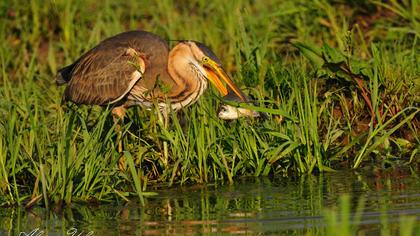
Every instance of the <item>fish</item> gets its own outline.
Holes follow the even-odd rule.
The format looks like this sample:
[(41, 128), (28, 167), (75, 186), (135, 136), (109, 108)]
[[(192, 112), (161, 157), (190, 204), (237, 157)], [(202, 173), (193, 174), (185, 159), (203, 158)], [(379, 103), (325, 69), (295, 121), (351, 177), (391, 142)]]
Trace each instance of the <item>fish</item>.
[[(222, 101), (221, 105), (218, 110), (218, 117), (223, 120), (233, 120), (238, 119), (242, 117), (254, 117), (252, 118), (260, 117), (260, 113), (256, 111), (250, 110), (245, 108), (237, 107), (228, 104)], [(223, 97), (223, 101), (228, 101), (236, 103), (251, 103), (252, 105), (252, 101), (244, 94), (243, 93), (240, 97), (229, 88), (228, 89), (228, 93), (227, 95)]]
[(255, 111), (243, 108), (231, 106), (232, 105), (222, 104), (219, 109), (218, 112), (218, 116), (220, 119), (227, 120), (233, 120), (238, 119), (242, 117), (254, 117), (252, 118), (260, 117), (260, 113)]

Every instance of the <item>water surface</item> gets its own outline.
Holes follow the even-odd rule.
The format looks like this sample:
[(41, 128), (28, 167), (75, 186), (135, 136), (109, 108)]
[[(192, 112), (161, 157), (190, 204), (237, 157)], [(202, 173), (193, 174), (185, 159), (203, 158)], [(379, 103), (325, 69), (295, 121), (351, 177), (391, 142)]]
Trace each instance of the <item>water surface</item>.
[(316, 235), (325, 233), (326, 222), (323, 217), (325, 210), (337, 208), (339, 197), (345, 193), (351, 196), (351, 210), (354, 214), (358, 202), (365, 201), (365, 206), (361, 223), (357, 232), (366, 235), (378, 235), (381, 231), (381, 218), (385, 215), (389, 225), (389, 233), (398, 234), (400, 215), (415, 216), (418, 230), (420, 223), (420, 182), (417, 169), (403, 169), (393, 168), (388, 170), (370, 170), (355, 172), (340, 172), (291, 178), (247, 178), (237, 179), (233, 185), (223, 184), (214, 184), (151, 189), (159, 195), (147, 198), (145, 208), (135, 202), (95, 205), (75, 205), (59, 210), (47, 211), (41, 207), (28, 210), (21, 208), (5, 208), (0, 210), (0, 234), (18, 235), (23, 233), (35, 235), (128, 235), (209, 234), (270, 234), (299, 235), (307, 233)]

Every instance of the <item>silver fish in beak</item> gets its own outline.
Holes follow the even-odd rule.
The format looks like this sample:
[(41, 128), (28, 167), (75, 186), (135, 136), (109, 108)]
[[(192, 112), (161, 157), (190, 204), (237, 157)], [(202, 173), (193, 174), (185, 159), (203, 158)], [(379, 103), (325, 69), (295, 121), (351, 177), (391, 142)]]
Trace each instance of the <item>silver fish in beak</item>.
[(226, 104), (222, 104), (218, 112), (218, 116), (220, 119), (227, 120), (233, 120), (238, 119), (242, 117), (260, 117), (260, 115), (258, 112), (251, 110), (243, 108), (235, 107)]
[[(251, 110), (245, 108), (237, 107), (227, 104), (222, 104), (219, 109), (218, 112), (218, 116), (220, 119), (227, 120), (234, 120), (243, 117), (260, 117), (260, 113), (255, 111)], [(242, 102), (248, 103), (249, 99), (241, 92), (239, 97), (237, 93), (228, 88), (228, 93), (227, 95), (223, 97), (223, 100), (227, 101), (240, 102), (244, 103)]]

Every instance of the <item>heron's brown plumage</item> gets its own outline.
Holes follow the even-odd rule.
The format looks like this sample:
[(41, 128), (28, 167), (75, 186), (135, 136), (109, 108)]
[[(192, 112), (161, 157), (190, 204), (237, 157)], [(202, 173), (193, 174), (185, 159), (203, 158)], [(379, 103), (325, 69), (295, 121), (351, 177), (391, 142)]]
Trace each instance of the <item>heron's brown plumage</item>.
[[(157, 36), (147, 32), (141, 31), (132, 31), (117, 35), (105, 40), (95, 47), (80, 57), (76, 62), (60, 71), (58, 78), (65, 81), (68, 85), (64, 95), (66, 100), (81, 104), (87, 104), (104, 105), (110, 102), (114, 101), (130, 89), (129, 86), (133, 79), (139, 79), (132, 76), (138, 69), (136, 65), (141, 60), (147, 61), (154, 60), (154, 66), (165, 66), (168, 53), (167, 43)], [(150, 70), (145, 71), (144, 76), (150, 78), (157, 78), (158, 71), (151, 67)], [(147, 87), (152, 87), (155, 81), (147, 80), (142, 83)], [(128, 53), (129, 50), (135, 51), (137, 55)]]
[[(209, 74), (212, 78), (212, 83), (216, 82), (220, 89), (231, 92), (231, 89), (226, 90), (217, 77), (222, 76), (231, 88), (233, 85), (234, 93), (244, 101), (245, 97), (239, 89), (235, 87), (221, 67), (219, 59), (203, 44), (193, 41), (182, 41), (169, 51), (167, 42), (156, 35), (143, 31), (130, 31), (108, 38), (83, 55), (71, 65), (60, 70), (56, 78), (58, 84), (67, 84), (64, 95), (64, 99), (80, 104), (88, 104), (101, 105), (114, 104), (126, 106), (139, 105), (151, 106), (156, 100), (161, 108), (169, 104), (173, 110), (177, 110), (196, 102), (207, 88)], [(203, 62), (203, 58), (211, 58), (206, 68)]]

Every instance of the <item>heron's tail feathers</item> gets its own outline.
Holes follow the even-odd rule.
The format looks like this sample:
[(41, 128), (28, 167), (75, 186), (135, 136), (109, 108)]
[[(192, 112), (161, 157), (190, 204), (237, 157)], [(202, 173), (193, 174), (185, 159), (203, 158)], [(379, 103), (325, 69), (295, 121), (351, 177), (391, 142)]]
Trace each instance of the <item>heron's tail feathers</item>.
[(57, 85), (62, 85), (68, 83), (70, 81), (72, 72), (74, 65), (70, 65), (63, 68), (58, 71), (56, 76), (55, 77), (55, 78)]

